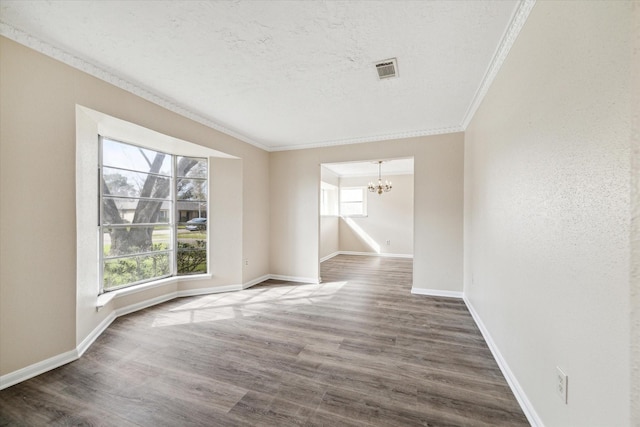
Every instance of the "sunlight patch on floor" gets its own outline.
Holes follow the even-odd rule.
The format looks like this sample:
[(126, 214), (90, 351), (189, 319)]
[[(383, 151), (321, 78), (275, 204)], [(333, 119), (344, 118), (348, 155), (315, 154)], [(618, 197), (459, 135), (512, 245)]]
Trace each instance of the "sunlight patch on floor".
[(209, 322), (255, 316), (261, 313), (276, 310), (287, 306), (310, 305), (330, 300), (348, 282), (344, 281), (328, 282), (316, 285), (300, 285), (265, 287), (229, 293), (208, 295), (195, 298), (154, 317), (151, 327), (162, 327), (205, 322)]

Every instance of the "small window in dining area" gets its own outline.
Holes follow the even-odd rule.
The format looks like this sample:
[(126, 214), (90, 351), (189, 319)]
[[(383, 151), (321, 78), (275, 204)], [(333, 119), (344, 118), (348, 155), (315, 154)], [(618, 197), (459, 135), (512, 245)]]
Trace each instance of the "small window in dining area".
[(340, 189), (340, 216), (367, 216), (367, 191), (366, 187), (345, 187)]

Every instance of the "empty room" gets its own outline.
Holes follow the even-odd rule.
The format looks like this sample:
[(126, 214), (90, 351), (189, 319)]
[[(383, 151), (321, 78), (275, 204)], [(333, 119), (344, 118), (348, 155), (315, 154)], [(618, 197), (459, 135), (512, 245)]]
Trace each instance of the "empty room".
[(0, 0), (0, 426), (537, 426), (622, 427), (640, 426), (640, 3), (636, 1), (435, 0), (309, 1), (34, 1)]

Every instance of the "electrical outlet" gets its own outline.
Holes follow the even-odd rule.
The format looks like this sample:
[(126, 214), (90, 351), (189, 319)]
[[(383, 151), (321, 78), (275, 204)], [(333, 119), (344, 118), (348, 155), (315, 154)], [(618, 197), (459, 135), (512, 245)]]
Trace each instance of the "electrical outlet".
[(556, 392), (563, 402), (563, 403), (568, 404), (568, 376), (558, 367), (556, 367)]
[(247, 259), (244, 260), (244, 265), (247, 266), (249, 265), (249, 260)]
[(391, 243), (391, 241), (390, 240), (386, 240), (386, 245), (390, 245)]

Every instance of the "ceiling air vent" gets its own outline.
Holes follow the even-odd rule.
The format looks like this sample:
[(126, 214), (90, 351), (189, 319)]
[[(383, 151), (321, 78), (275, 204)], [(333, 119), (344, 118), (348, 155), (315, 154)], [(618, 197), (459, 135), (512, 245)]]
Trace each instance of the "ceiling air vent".
[(395, 77), (397, 76), (397, 62), (396, 58), (393, 58), (377, 62), (375, 65), (378, 75), (380, 79)]

